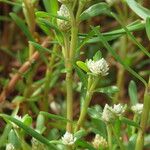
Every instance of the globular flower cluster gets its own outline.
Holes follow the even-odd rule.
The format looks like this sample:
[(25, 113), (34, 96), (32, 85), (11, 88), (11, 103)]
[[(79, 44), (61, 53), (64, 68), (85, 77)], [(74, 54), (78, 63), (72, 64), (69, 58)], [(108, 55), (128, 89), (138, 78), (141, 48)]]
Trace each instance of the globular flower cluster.
[(8, 143), (7, 145), (6, 143), (6, 150), (15, 150), (15, 148), (12, 143)]
[(105, 59), (103, 58), (97, 61), (94, 61), (90, 59), (87, 63), (87, 66), (88, 68), (93, 74), (98, 75), (104, 76), (108, 75), (109, 66), (108, 65)]
[(126, 109), (126, 106), (120, 105), (122, 104), (115, 105), (112, 107), (107, 104), (106, 104), (103, 111), (102, 116), (102, 120), (107, 123), (113, 122), (116, 118), (117, 117), (118, 117), (122, 116)]
[(57, 11), (58, 16), (61, 16), (66, 18), (68, 20), (57, 19), (57, 23), (58, 27), (61, 31), (65, 31), (69, 30), (71, 26), (70, 21), (70, 14), (68, 8), (63, 4), (62, 4), (58, 12)]
[(105, 138), (104, 138), (98, 134), (97, 133), (92, 143), (94, 147), (94, 148), (99, 149), (99, 147), (103, 148), (104, 149), (108, 147), (108, 144)]
[(137, 103), (137, 104), (132, 106), (131, 109), (135, 114), (141, 114), (143, 109), (143, 104)]
[(76, 139), (77, 138), (74, 138), (73, 134), (72, 134), (68, 132), (66, 132), (62, 138), (62, 141), (64, 145), (73, 145), (75, 143)]

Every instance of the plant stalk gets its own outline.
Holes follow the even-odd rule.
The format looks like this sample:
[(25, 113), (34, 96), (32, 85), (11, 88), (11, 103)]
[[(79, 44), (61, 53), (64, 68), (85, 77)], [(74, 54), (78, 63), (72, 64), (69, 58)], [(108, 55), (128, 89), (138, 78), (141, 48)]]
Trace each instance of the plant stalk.
[(108, 144), (109, 150), (113, 149), (112, 148), (112, 129), (110, 124), (106, 124), (107, 132), (108, 140)]
[[(76, 132), (79, 130), (83, 123), (85, 119), (87, 113), (88, 107), (90, 103), (93, 93), (94, 90), (99, 80), (99, 78), (98, 78), (92, 82), (91, 81), (91, 76), (89, 76), (88, 82), (88, 87), (86, 94), (85, 99), (82, 106), (80, 115), (78, 120), (77, 125), (75, 129), (75, 133)], [(89, 84), (89, 83), (93, 83), (91, 84)]]
[(143, 150), (144, 144), (144, 139), (145, 131), (147, 124), (149, 116), (150, 108), (150, 79), (149, 77), (149, 82), (147, 87), (146, 88), (144, 96), (144, 102), (143, 111), (142, 113), (140, 127), (142, 128), (139, 128), (138, 133), (137, 139), (136, 142), (135, 150)]

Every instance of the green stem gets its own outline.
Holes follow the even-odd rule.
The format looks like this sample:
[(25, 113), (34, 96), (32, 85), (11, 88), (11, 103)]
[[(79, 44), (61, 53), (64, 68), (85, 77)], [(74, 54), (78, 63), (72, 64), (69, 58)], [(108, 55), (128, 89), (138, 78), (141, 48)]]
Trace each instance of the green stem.
[(144, 106), (141, 118), (140, 128), (141, 127), (140, 129), (139, 127), (138, 135), (137, 137), (135, 150), (143, 150), (144, 144), (144, 138), (145, 130), (147, 125), (150, 109), (150, 79), (149, 77), (149, 82), (147, 87), (146, 88), (144, 96)]
[(108, 142), (109, 150), (113, 149), (112, 148), (112, 129), (110, 124), (106, 124), (107, 132), (108, 138)]
[[(73, 87), (72, 82), (73, 84), (72, 77), (72, 65), (69, 59), (66, 63), (67, 72), (66, 75), (66, 84), (67, 98), (67, 119), (72, 121), (73, 119)], [(65, 129), (69, 132), (72, 132), (72, 124), (69, 122), (67, 122), (67, 126), (66, 128), (68, 129)]]
[[(135, 114), (133, 118), (133, 121), (137, 123), (138, 123), (138, 121), (139, 115), (137, 114)], [(132, 135), (136, 134), (135, 133), (136, 128), (134, 127), (132, 127)]]
[[(120, 98), (121, 100), (124, 94), (124, 79), (125, 69), (122, 65), (118, 64), (118, 68), (117, 79), (117, 86), (120, 90), (120, 92), (116, 93), (114, 100), (114, 103), (118, 103)], [(127, 51), (127, 37), (126, 35), (120, 38), (121, 51), (120, 49), (119, 54), (122, 59), (126, 59)]]
[(122, 142), (121, 140), (120, 142), (120, 140), (114, 129), (115, 128), (111, 125), (112, 130), (115, 137), (119, 145), (120, 149), (121, 150), (125, 150), (124, 146)]
[(51, 76), (53, 68), (53, 67), (55, 60), (55, 53), (57, 49), (57, 45), (54, 45), (52, 52), (52, 55), (51, 55), (49, 64), (47, 65), (46, 78), (44, 88), (43, 102), (44, 106), (44, 110), (47, 111), (48, 111), (48, 99), (49, 85), (51, 80)]
[[(65, 60), (65, 65), (67, 73), (66, 74), (66, 83), (67, 99), (67, 119), (71, 120), (72, 122), (73, 118), (73, 84), (72, 86), (73, 82), (73, 64), (75, 57), (75, 53), (77, 44), (78, 30), (78, 25), (75, 18), (73, 13), (72, 10), (69, 9), (71, 17), (71, 43), (67, 37), (63, 40), (65, 40), (65, 52), (66, 50), (65, 55), (66, 53)], [(69, 122), (67, 122), (67, 126), (66, 129), (68, 132), (72, 132), (72, 124)], [(68, 43), (70, 42), (70, 48), (68, 44)]]
[(78, 120), (77, 125), (75, 129), (75, 133), (76, 132), (79, 130), (83, 123), (85, 119), (87, 113), (88, 107), (90, 103), (93, 93), (94, 90), (99, 80), (99, 78), (98, 78), (95, 80), (93, 82), (90, 86), (89, 83), (91, 83), (91, 76), (89, 76), (88, 83), (88, 87), (84, 102), (83, 103), (81, 110), (81, 112)]

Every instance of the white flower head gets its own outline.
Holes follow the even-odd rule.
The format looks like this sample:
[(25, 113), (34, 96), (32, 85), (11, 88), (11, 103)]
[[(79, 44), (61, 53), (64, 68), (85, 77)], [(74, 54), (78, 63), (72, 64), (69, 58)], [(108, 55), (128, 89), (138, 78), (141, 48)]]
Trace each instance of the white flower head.
[(76, 138), (74, 138), (73, 134), (72, 134), (68, 132), (66, 132), (62, 138), (62, 140), (63, 144), (68, 145), (73, 145), (76, 140)]
[(116, 105), (115, 103), (112, 109), (112, 110), (115, 114), (116, 116), (120, 116), (124, 113), (126, 109), (126, 105), (124, 106), (120, 104), (118, 104)]
[(143, 109), (143, 104), (137, 103), (137, 104), (132, 106), (131, 109), (134, 113), (139, 114), (141, 114)]
[(124, 106), (120, 104), (117, 104), (116, 106), (116, 104), (112, 107), (107, 104), (106, 104), (103, 111), (102, 116), (102, 120), (105, 122), (113, 122), (116, 118), (117, 117), (122, 116), (126, 109), (126, 105)]
[(58, 12), (57, 11), (58, 16), (61, 16), (67, 18), (65, 19), (69, 19), (68, 20), (57, 19), (57, 24), (60, 30), (62, 31), (66, 31), (70, 29), (71, 25), (69, 20), (70, 20), (70, 14), (68, 8), (63, 4), (62, 4)]
[(103, 110), (102, 116), (102, 120), (105, 122), (110, 122), (114, 121), (115, 117), (111, 110), (112, 108), (107, 104), (106, 104)]
[(108, 144), (105, 138), (104, 138), (98, 134), (97, 133), (92, 143), (94, 147), (94, 148), (99, 149), (99, 147), (106, 148), (108, 147)]
[(94, 61), (90, 59), (87, 63), (87, 66), (91, 72), (95, 74), (95, 75), (99, 75), (104, 76), (108, 75), (108, 72), (109, 68), (108, 64), (104, 58), (101, 59), (97, 61)]
[(6, 150), (15, 150), (15, 148), (12, 143), (8, 143), (7, 145), (6, 143)]

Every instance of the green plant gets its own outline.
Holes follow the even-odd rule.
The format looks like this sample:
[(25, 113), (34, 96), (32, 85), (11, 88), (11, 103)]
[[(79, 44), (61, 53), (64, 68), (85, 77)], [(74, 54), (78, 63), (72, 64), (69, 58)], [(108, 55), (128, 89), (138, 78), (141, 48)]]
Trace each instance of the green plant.
[[(150, 37), (149, 20), (150, 11), (141, 5), (140, 1), (131, 0), (111, 1), (107, 0), (106, 2), (86, 0), (45, 0), (41, 1), (31, 0), (16, 0), (12, 1), (4, 0), (0, 0), (4, 4), (13, 10), (9, 15), (0, 16), (2, 23), (9, 21), (7, 26), (1, 31), (3, 39), (0, 48), (4, 53), (18, 62), (20, 68), (13, 71), (10, 81), (3, 73), (0, 79), (2, 90), (0, 97), (0, 102), (5, 104), (2, 108), (0, 116), (5, 121), (5, 125), (1, 132), (0, 143), (1, 148), (20, 150), (41, 149), (39, 150), (55, 149), (66, 149), (71, 150), (75, 149), (106, 150), (117, 150), (115, 149), (128, 150), (132, 149), (139, 150), (146, 149), (150, 144), (149, 136), (146, 129), (149, 122), (150, 100), (150, 81), (146, 81), (150, 77), (150, 73), (147, 67), (150, 63), (149, 59), (150, 55), (148, 46), (143, 44), (143, 40), (138, 38), (145, 28), (146, 33), (144, 37), (147, 41)], [(117, 28), (112, 29), (109, 23), (97, 26), (91, 25), (92, 19), (98, 17), (105, 16), (104, 21), (112, 21), (117, 23)], [(13, 49), (14, 42), (19, 42), (21, 51), (13, 53)], [(100, 102), (93, 106), (91, 104), (94, 100), (95, 94), (99, 94)], [(142, 90), (143, 97), (140, 98), (144, 101), (139, 101), (137, 82)], [(12, 107), (11, 114), (4, 111), (7, 103)], [(7, 65), (3, 63), (1, 70), (2, 73), (8, 72), (5, 68)], [(7, 28), (11, 28), (11, 32), (7, 38), (5, 34)], [(107, 32), (102, 32), (106, 24), (109, 28)], [(104, 95), (107, 97), (108, 102), (102, 102)], [(129, 95), (128, 102), (125, 101), (127, 91)], [(21, 34), (16, 27), (16, 25), (21, 29)], [(135, 13), (141, 18), (137, 20)], [(126, 83), (132, 78), (128, 86)], [(78, 110), (78, 116), (75, 110)], [(14, 34), (18, 31), (18, 35)], [(132, 113), (133, 119), (130, 116)], [(9, 65), (12, 69), (10, 62)]]

